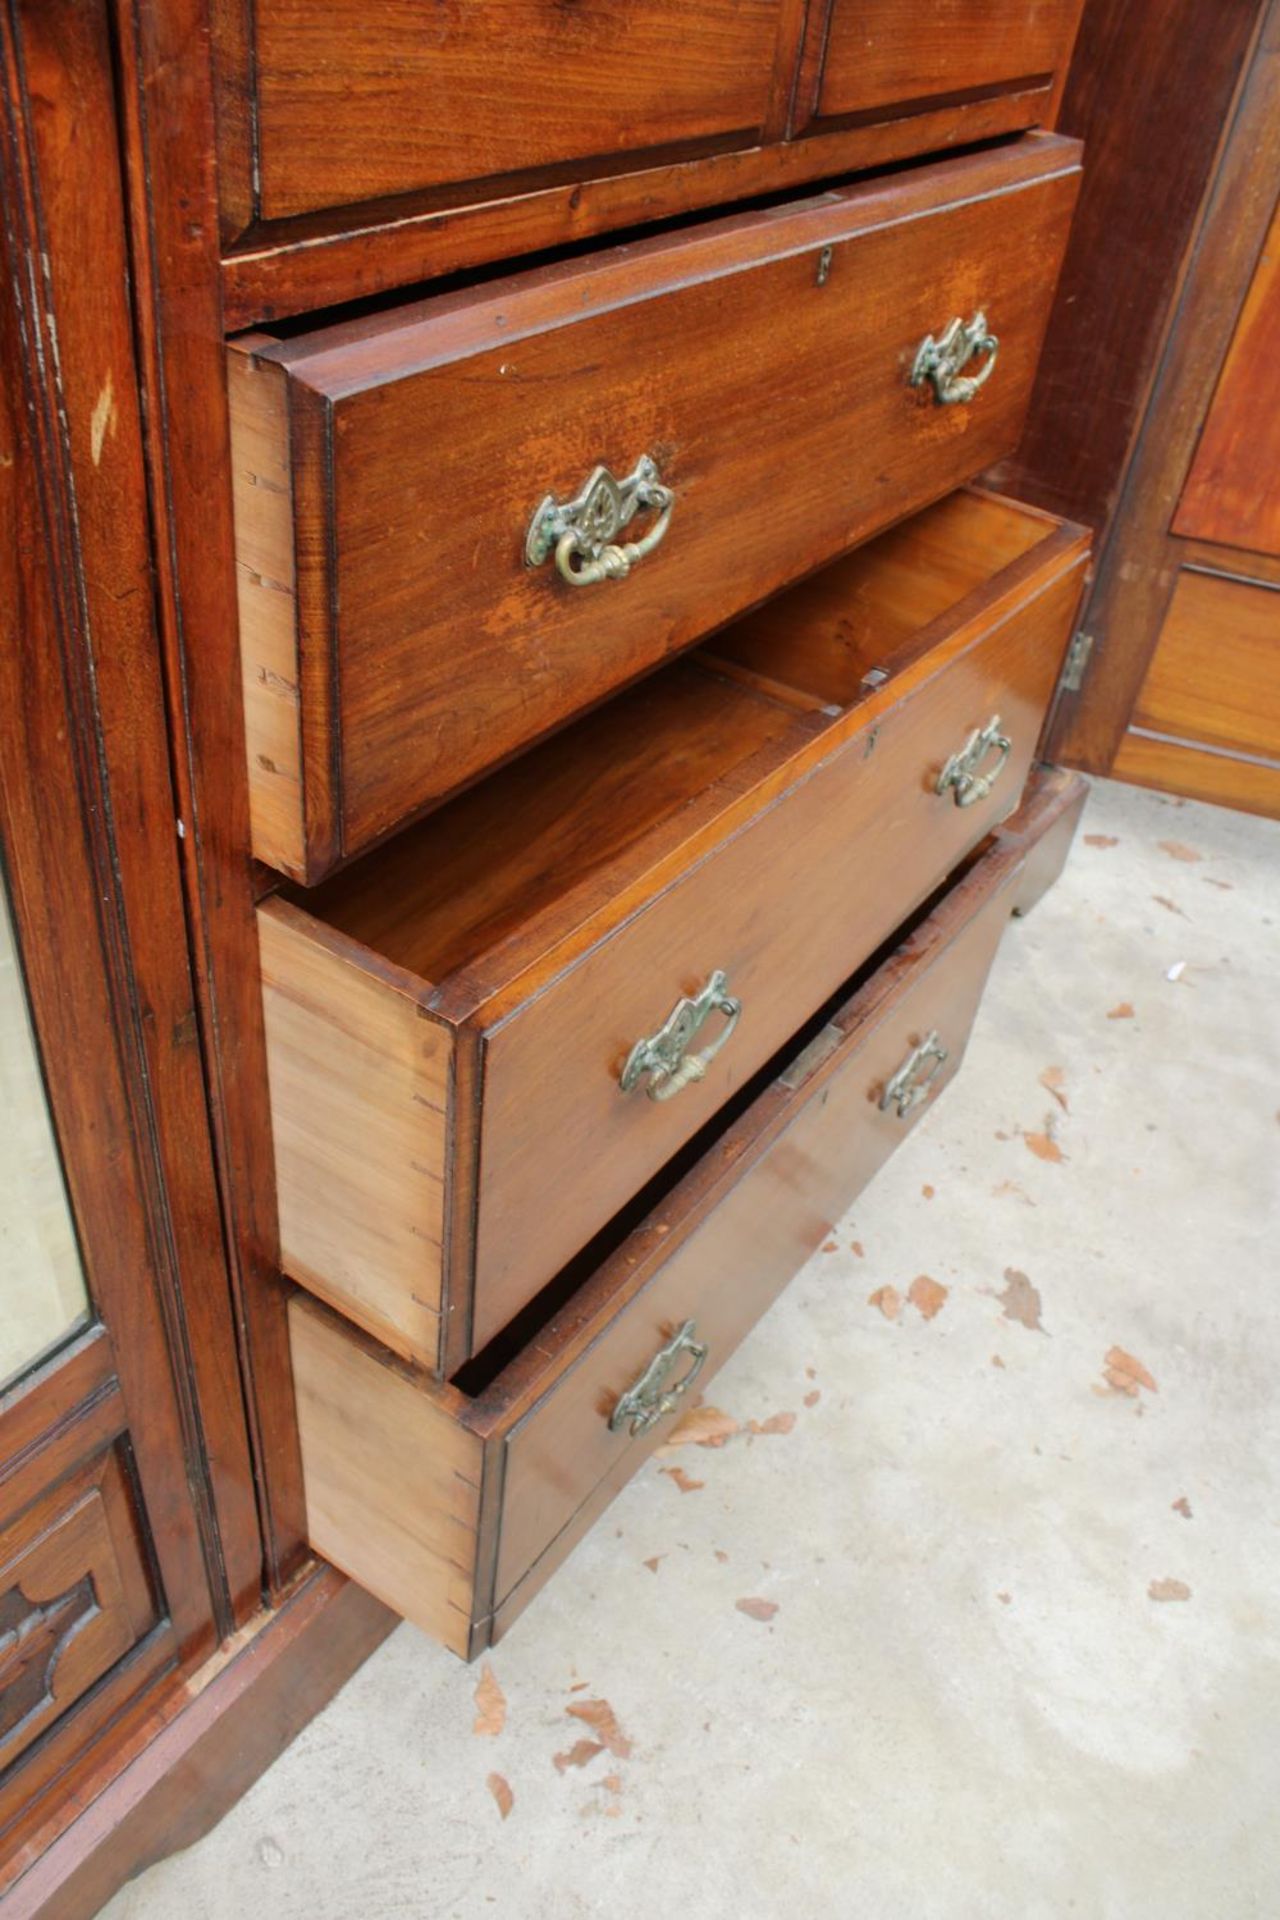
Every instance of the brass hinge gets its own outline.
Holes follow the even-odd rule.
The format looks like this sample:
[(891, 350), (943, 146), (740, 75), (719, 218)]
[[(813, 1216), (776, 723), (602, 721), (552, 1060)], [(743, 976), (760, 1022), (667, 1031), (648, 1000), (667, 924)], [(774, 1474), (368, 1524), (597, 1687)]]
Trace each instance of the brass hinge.
[(1094, 635), (1081, 630), (1074, 634), (1066, 654), (1059, 684), (1062, 691), (1080, 692), (1094, 645)]

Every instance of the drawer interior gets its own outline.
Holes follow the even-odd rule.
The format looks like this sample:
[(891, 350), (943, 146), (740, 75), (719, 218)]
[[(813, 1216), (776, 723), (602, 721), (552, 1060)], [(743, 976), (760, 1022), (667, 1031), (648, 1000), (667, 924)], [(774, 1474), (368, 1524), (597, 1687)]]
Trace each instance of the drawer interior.
[(760, 685), (844, 711), (921, 657), (937, 636), (937, 623), (951, 620), (972, 596), (984, 603), (1007, 571), (1042, 544), (1059, 524), (1009, 500), (963, 489), (859, 548), (722, 632), (708, 645), (707, 655), (746, 672)]
[(635, 869), (641, 852), (668, 853), (744, 793), (829, 736), (834, 746), (876, 703), (895, 697), (907, 673), (972, 619), (987, 617), (1004, 593), (1024, 589), (1042, 557), (1063, 545), (1061, 522), (998, 497), (965, 489), (848, 555), (719, 633), (708, 645), (660, 670), (441, 808), (392, 842), (315, 888), (283, 890), (310, 913), (430, 984), (458, 976), (546, 913), (561, 915), (577, 902), (586, 915), (617, 885), (619, 864)]

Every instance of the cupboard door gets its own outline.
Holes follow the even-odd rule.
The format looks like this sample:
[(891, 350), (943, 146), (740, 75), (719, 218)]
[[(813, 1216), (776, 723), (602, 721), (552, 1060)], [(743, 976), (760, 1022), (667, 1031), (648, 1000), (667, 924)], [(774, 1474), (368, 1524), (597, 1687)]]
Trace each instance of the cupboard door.
[(1240, 753), (1280, 765), (1280, 586), (1185, 569), (1181, 572), (1130, 723), (1152, 733), (1196, 743), (1224, 753)]
[(75, 0), (20, 0), (0, 18), (0, 92), (8, 117), (0, 167), (5, 212), (0, 334), (0, 851), (4, 898), (0, 964), (0, 1085), (6, 1098), (0, 1173), (0, 1898), (24, 1865), (103, 1785), (115, 1730), (168, 1678), (190, 1670), (261, 1604), (262, 1557), (195, 1012), (153, 597), (122, 183), (109, 172), (119, 148), (113, 54), (106, 15)]
[(1180, 536), (1280, 558), (1280, 365), (1275, 348), (1280, 335), (1280, 207), (1278, 203), (1230, 348), (1171, 531)]

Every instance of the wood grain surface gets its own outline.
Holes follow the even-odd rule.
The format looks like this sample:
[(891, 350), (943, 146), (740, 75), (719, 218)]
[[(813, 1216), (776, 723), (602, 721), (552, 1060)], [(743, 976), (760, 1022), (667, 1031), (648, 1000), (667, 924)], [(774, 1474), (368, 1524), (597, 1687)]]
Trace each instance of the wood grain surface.
[(1185, 262), (1260, 9), (1257, 0), (1087, 0), (1056, 124), (1085, 143), (1088, 161), (1023, 440), (1016, 454), (995, 471), (1002, 488), (1104, 532), (1115, 510), (1184, 272)]
[(1280, 768), (1280, 587), (1185, 570), (1180, 575), (1130, 723), (1143, 730), (1218, 747), (1241, 755), (1268, 758)]
[(229, 427), (236, 534), (236, 576), (241, 650), (240, 663), (249, 769), (248, 788), (252, 844), (259, 858), (278, 869), (297, 874), (300, 864), (303, 806), (300, 668), (297, 656), (297, 617), (292, 505), (289, 496), (289, 447), (281, 370), (251, 357), (248, 338), (227, 359)]
[(1280, 557), (1280, 221), (1279, 203), (1265, 239), (1171, 530), (1177, 535)]
[[(532, 1275), (548, 1275), (672, 1153), (697, 1122), (733, 1091), (947, 873), (975, 841), (1018, 803), (1079, 595), (1081, 577), (1074, 569), (897, 704), (746, 827), (657, 892), (636, 895), (624, 936), (595, 946), (535, 993), (536, 973), (520, 992), (525, 1003), (487, 1033), (475, 1262), (473, 1342), (482, 1347), (526, 1297)], [(681, 996), (699, 990), (715, 967), (724, 971), (744, 1010), (738, 1031), (698, 1085), (662, 1106), (637, 1093), (620, 1099), (616, 1077), (634, 1041), (656, 1030)], [(963, 810), (932, 790), (947, 757), (997, 714), (1014, 744), (1003, 779), (986, 803)], [(537, 1204), (548, 1189), (558, 1196), (554, 1209)]]
[(475, 1588), (483, 1447), (461, 1421), (458, 1400), (447, 1388), (434, 1397), (388, 1354), (315, 1302), (297, 1294), (289, 1307), (294, 1376), (306, 1495), (308, 1536), (316, 1550), (451, 1650), (467, 1658), (476, 1609)]
[(1166, 737), (1146, 734), (1132, 727), (1123, 736), (1112, 768), (1114, 778), (1267, 817), (1280, 818), (1280, 767)]
[[(1017, 862), (997, 858), (998, 876), (989, 868), (941, 917), (950, 923), (950, 940), (935, 923), (899, 961), (892, 980), (876, 978), (863, 990), (862, 1006), (839, 1013), (812, 1053), (818, 1064), (811, 1071), (803, 1061), (782, 1075), (777, 1098), (788, 1110), (758, 1159), (744, 1140), (736, 1164), (741, 1171), (717, 1206), (690, 1231), (681, 1209), (696, 1192), (697, 1174), (660, 1213), (674, 1249), (599, 1338), (593, 1341), (507, 1438), (503, 1520), (493, 1600), (499, 1608), (560, 1535), (596, 1482), (612, 1471), (622, 1449), (645, 1458), (653, 1441), (610, 1431), (607, 1417), (656, 1352), (688, 1317), (710, 1349), (708, 1366), (720, 1365), (917, 1121), (937, 1092), (903, 1118), (878, 1106), (885, 1084), (929, 1032), (936, 1030), (949, 1056), (933, 1086), (939, 1093), (960, 1064), (981, 991), (1011, 907), (1005, 889)], [(541, 1343), (548, 1354), (557, 1351), (554, 1330)], [(623, 1253), (615, 1270), (627, 1272)]]
[(417, 1355), (434, 1357), (440, 1350), (451, 1046), (445, 1027), (424, 1019), (413, 993), (400, 993), (356, 961), (311, 939), (289, 910), (276, 903), (260, 914), (260, 943), (282, 1259), (287, 1271), (355, 1314), (361, 1323)]
[[(144, 496), (151, 540), (143, 593), (155, 617), (154, 668), (163, 678), (169, 725), (167, 760), (174, 788), (162, 835), (153, 816), (139, 840), (163, 846), (173, 821), (195, 992), (191, 1057), (215, 1147), (222, 1212), (221, 1235), (206, 1230), (205, 1242), (229, 1277), (235, 1349), (222, 1360), (228, 1388), (249, 1431), (254, 1574), (251, 1603), (283, 1590), (306, 1562), (301, 1476), (290, 1384), (286, 1294), (280, 1275), (254, 903), (261, 884), (252, 856), (239, 645), (225, 339), (220, 297), (213, 80), (207, 0), (168, 0), (136, 9), (126, 0), (111, 0), (111, 73), (120, 109), (124, 207), (131, 247), (119, 283), (132, 293), (146, 467)], [(84, 276), (96, 287), (110, 284), (99, 263)], [(193, 1350), (224, 1353), (209, 1340)]]
[(498, 10), (395, 1), (372, 17), (349, 0), (212, 0), (219, 187), (228, 325), (242, 325), (629, 227), (857, 172), (1054, 122), (1079, 0), (977, 7), (972, 0), (947, 0), (940, 16), (887, 0), (855, 10), (823, 0), (716, 0), (693, 11), (672, 1), (509, 0)]
[[(1111, 9), (1114, 31), (1131, 40), (1126, 60), (1152, 118), (1143, 125), (1134, 103), (1113, 90), (1104, 46), (1089, 75), (1102, 125), (1113, 119), (1117, 143), (1139, 157), (1140, 171), (1115, 179), (1116, 219), (1085, 204), (1071, 246), (1082, 250), (1094, 291), (1077, 318), (1064, 322), (1063, 344), (1108, 385), (1114, 362), (1110, 330), (1130, 339), (1129, 296), (1116, 272), (1141, 271), (1143, 252), (1161, 241), (1167, 208), (1175, 214), (1184, 187), (1168, 202), (1175, 176), (1197, 144), (1214, 148), (1202, 158), (1194, 210), (1177, 214), (1182, 228), (1173, 293), (1161, 339), (1145, 348), (1141, 430), (1135, 437), (1083, 620), (1095, 644), (1081, 689), (1059, 699), (1048, 741), (1049, 756), (1102, 773), (1110, 771), (1158, 641), (1184, 556), (1182, 539), (1171, 531), (1204, 422), (1274, 215), (1280, 171), (1280, 0), (1239, 0), (1239, 4), (1190, 7), (1197, 17), (1191, 39), (1149, 33), (1147, 20), (1128, 8)], [(1099, 413), (1093, 426), (1047, 384), (1040, 389), (1046, 470), (1066, 475), (1077, 446), (1090, 464), (1116, 423)], [(1074, 384), (1091, 411), (1098, 405), (1090, 379)], [(1075, 291), (1068, 262), (1062, 299)], [(1174, 66), (1166, 86), (1158, 78), (1165, 61)], [(1139, 228), (1134, 252), (1123, 236)], [(1161, 136), (1165, 126), (1179, 129), (1174, 141)], [(1104, 320), (1102, 332), (1092, 323), (1095, 308)], [(1090, 44), (1088, 15), (1080, 49)]]
[(250, 54), (258, 218), (270, 221), (450, 183), (463, 184), (762, 129), (767, 113), (782, 6), (779, 0), (705, 0), (693, 11), (676, 0), (621, 6), (593, 0), (568, 8), (554, 0), (508, 0), (500, 7), (427, 7), (418, 0), (388, 0), (373, 13), (358, 0), (255, 0)]
[(143, 1868), (202, 1839), (397, 1624), (394, 1615), (332, 1567), (313, 1566), (270, 1611), (260, 1611), (229, 1644), (194, 1673), (157, 1686), (144, 1711), (116, 1720), (109, 1761), (82, 1752), (75, 1772), (62, 1780), (69, 1799), (62, 1822), (48, 1818), (31, 1833), (17, 1881), (6, 1889), (5, 1920), (92, 1920), (116, 1891)]
[(0, 1767), (6, 1767), (144, 1638), (159, 1616), (148, 1573), (136, 1497), (118, 1451), (114, 1447), (88, 1463), (0, 1531)]
[[(814, 113), (820, 118), (872, 112), (895, 102), (922, 102), (938, 97), (1013, 85), (1039, 76), (1056, 77), (1067, 65), (1080, 10), (1079, 0), (949, 0), (923, 8), (914, 0), (832, 0), (825, 24), (825, 46)], [(820, 31), (822, 5), (811, 8), (811, 32)]]

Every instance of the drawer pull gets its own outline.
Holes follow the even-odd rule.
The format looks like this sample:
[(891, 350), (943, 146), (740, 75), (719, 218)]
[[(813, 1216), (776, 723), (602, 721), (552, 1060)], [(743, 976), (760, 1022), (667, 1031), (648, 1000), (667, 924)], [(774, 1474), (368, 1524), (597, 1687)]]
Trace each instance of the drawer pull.
[(904, 1119), (926, 1096), (930, 1087), (950, 1055), (935, 1029), (916, 1047), (887, 1083), (879, 1103), (880, 1111), (893, 1110), (899, 1119)]
[[(648, 1431), (675, 1408), (701, 1372), (709, 1351), (707, 1343), (697, 1340), (695, 1321), (687, 1320), (669, 1342), (655, 1354), (640, 1377), (620, 1398), (609, 1419), (610, 1431), (619, 1431), (628, 1424), (633, 1438)], [(691, 1362), (686, 1372), (672, 1385), (667, 1386), (668, 1378), (682, 1353), (689, 1354)]]
[[(645, 454), (630, 475), (620, 481), (603, 464), (595, 469), (576, 498), (562, 504), (550, 493), (533, 514), (526, 538), (525, 555), (529, 567), (541, 565), (554, 550), (557, 571), (566, 582), (579, 587), (628, 576), (633, 566), (659, 546), (669, 528), (675, 493), (661, 482), (655, 460)], [(617, 545), (618, 536), (643, 509), (658, 516), (640, 540)]]
[[(1012, 748), (1011, 739), (1000, 731), (1000, 715), (994, 715), (985, 726), (973, 732), (963, 748), (949, 758), (938, 777), (935, 790), (941, 796), (951, 789), (956, 806), (964, 808), (987, 799), (1004, 768)], [(993, 750), (999, 757), (987, 773), (981, 775), (977, 769)]]
[[(620, 1074), (621, 1091), (629, 1094), (647, 1073), (649, 1098), (660, 1101), (668, 1100), (689, 1084), (703, 1079), (712, 1061), (728, 1042), (742, 1013), (741, 1001), (727, 992), (727, 977), (721, 970), (714, 971), (696, 998), (681, 998), (657, 1033), (635, 1043)], [(725, 1024), (713, 1041), (698, 1054), (686, 1051), (713, 1012), (723, 1015)]]
[[(917, 350), (908, 383), (917, 388), (927, 380), (932, 384), (935, 402), (942, 405), (970, 403), (989, 378), (995, 366), (999, 343), (997, 338), (989, 332), (985, 313), (979, 310), (967, 324), (956, 316), (938, 339), (928, 335)], [(987, 355), (985, 363), (976, 374), (965, 376), (962, 369), (977, 355)]]

